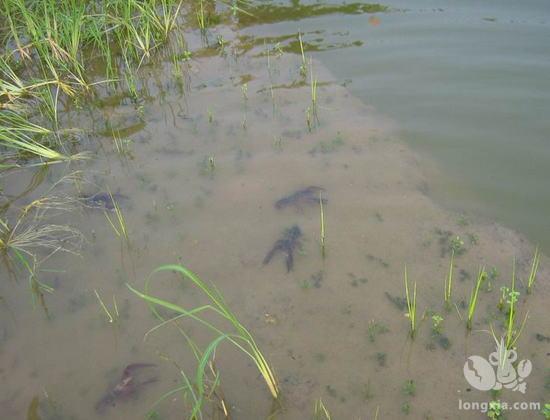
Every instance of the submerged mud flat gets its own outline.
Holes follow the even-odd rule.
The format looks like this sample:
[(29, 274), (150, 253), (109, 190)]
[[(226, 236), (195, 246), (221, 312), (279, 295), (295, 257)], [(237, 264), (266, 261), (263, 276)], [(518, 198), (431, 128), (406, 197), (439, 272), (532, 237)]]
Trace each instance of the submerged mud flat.
[[(183, 78), (174, 78), (169, 62), (142, 69), (149, 100), (136, 104), (123, 97), (101, 98), (102, 106), (69, 116), (86, 128), (94, 159), (68, 167), (54, 167), (39, 189), (19, 199), (27, 203), (62, 175), (78, 169), (89, 186), (126, 197), (120, 203), (130, 243), (120, 242), (101, 209), (75, 205), (74, 211), (59, 216), (86, 236), (80, 256), (56, 254), (43, 269), (40, 280), (55, 287), (55, 293), (44, 296), (47, 316), (39, 305), (33, 310), (25, 283), (3, 283), (0, 351), (2, 392), (0, 411), (5, 418), (22, 418), (38, 397), (42, 418), (53, 405), (59, 418), (142, 418), (162, 395), (179, 385), (179, 371), (194, 361), (183, 336), (170, 324), (142, 338), (157, 323), (146, 304), (127, 289), (126, 282), (141, 288), (153, 269), (163, 263), (182, 263), (216, 285), (272, 363), (282, 388), (281, 402), (274, 403), (252, 364), (232, 348), (222, 346), (216, 357), (220, 383), (233, 418), (250, 419), (266, 418), (301, 419), (312, 414), (314, 401), (320, 397), (335, 418), (391, 418), (456, 418), (459, 401), (488, 401), (488, 393), (471, 390), (462, 373), (464, 362), (471, 355), (487, 356), (495, 347), (488, 328), (492, 324), (499, 335), (503, 330), (503, 316), (497, 309), (501, 286), (508, 285), (515, 256), (519, 280), (525, 281), (534, 249), (518, 234), (490, 222), (469, 220), (441, 209), (424, 194), (430, 184), (412, 151), (396, 137), (395, 124), (359, 102), (318, 62), (310, 62), (306, 73), (300, 72), (301, 58), (258, 45), (237, 56), (238, 35), (228, 28), (219, 28), (227, 44), (223, 53), (215, 46), (203, 48), (199, 36), (189, 33), (190, 47), (203, 52), (187, 63)], [(543, 257), (534, 293), (526, 298), (525, 289), (518, 280), (520, 316), (530, 313), (517, 347), (521, 358), (529, 358), (535, 368), (528, 380), (528, 400), (543, 402), (549, 344), (536, 335), (549, 336), (546, 302), (549, 294), (547, 260)], [(155, 380), (133, 398), (97, 413), (95, 406), (110, 385), (118, 382), (123, 367), (138, 363), (156, 363)], [(320, 251), (320, 208), (313, 206), (276, 208), (277, 201), (311, 185), (323, 187), (326, 240), (325, 258)], [(185, 307), (194, 306), (201, 296), (171, 275), (159, 275), (153, 286), (155, 294)], [(301, 249), (294, 252), (292, 270), (287, 270), (283, 256), (275, 255), (271, 264), (263, 265), (264, 258), (284, 230), (294, 225), (301, 229)], [(414, 340), (409, 339), (405, 309), (399, 305), (404, 296), (403, 271), (406, 264), (410, 281), (417, 281), (419, 330)], [(479, 267), (496, 268), (489, 291), (481, 290), (472, 333), (465, 328), (466, 305)], [(456, 250), (453, 298), (457, 305), (449, 313), (443, 309), (443, 286), (452, 247)], [(176, 393), (157, 407), (159, 418), (178, 419), (187, 402)], [(5, 179), (6, 193), (14, 196), (30, 183), (31, 173), (19, 173)], [(429, 310), (441, 315), (443, 339), (433, 336)], [(116, 300), (117, 322), (109, 323), (94, 292), (100, 296), (113, 313)], [(180, 325), (200, 343), (209, 336), (196, 325)], [(126, 153), (116, 153), (113, 132), (125, 141)], [(500, 397), (513, 402), (524, 397), (506, 389)], [(459, 418), (481, 418), (478, 412), (459, 412)], [(222, 418), (218, 411), (205, 410), (205, 418)], [(311, 79), (317, 80), (316, 100), (312, 102)], [(70, 182), (63, 192), (81, 197)], [(523, 418), (523, 413), (509, 413), (509, 418)]]

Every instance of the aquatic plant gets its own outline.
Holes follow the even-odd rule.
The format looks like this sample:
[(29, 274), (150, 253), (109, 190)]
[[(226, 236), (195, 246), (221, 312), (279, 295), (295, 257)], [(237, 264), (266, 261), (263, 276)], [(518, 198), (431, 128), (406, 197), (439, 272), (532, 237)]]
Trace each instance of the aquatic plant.
[(501, 312), (504, 308), (504, 305), (509, 294), (510, 293), (510, 289), (506, 286), (502, 286), (500, 289), (501, 295), (500, 293), (499, 301), (497, 305), (497, 307)]
[(475, 285), (471, 293), (468, 307), (467, 328), (470, 329), (472, 328), (473, 319), (476, 309), (478, 301), (478, 296), (480, 288), (487, 278), (487, 274), (484, 267), (479, 269)]
[(101, 297), (96, 289), (94, 289), (94, 293), (103, 311), (106, 315), (109, 323), (113, 324), (114, 323), (119, 320), (119, 314), (118, 307), (115, 294), (114, 296), (113, 294), (113, 311), (115, 312), (111, 313), (108, 309)]
[[(183, 0), (114, 0), (106, 2), (88, 2), (44, 0), (37, 1), (15, 0), (4, 0), (0, 8), (6, 21), (0, 31), (5, 47), (0, 56), (0, 97), (2, 104), (0, 115), (0, 145), (22, 153), (22, 157), (37, 156), (51, 163), (76, 158), (64, 152), (61, 136), (64, 131), (59, 129), (57, 106), (64, 97), (77, 101), (80, 97), (88, 95), (97, 83), (118, 83), (121, 79), (125, 81), (132, 96), (137, 98), (138, 88), (135, 73), (160, 45), (166, 42), (174, 29), (183, 6)], [(92, 63), (96, 65), (98, 61), (104, 63), (106, 80), (90, 80), (87, 72)], [(51, 122), (53, 128), (48, 128), (47, 121)]]
[(314, 414), (313, 419), (316, 420), (331, 420), (331, 416), (328, 410), (325, 406), (321, 398), (319, 398), (319, 399), (315, 401), (314, 410)]
[(414, 380), (413, 379), (409, 379), (404, 382), (404, 383), (401, 389), (403, 394), (407, 396), (415, 396), (416, 392), (416, 384)]
[(2, 110), (0, 113), (0, 145), (13, 150), (22, 154), (33, 155), (40, 157), (49, 163), (61, 162), (69, 160), (70, 156), (57, 151), (48, 145), (52, 141), (38, 141), (38, 139), (53, 139), (54, 133), (49, 129), (29, 121), (22, 113), (17, 113), (10, 110)]
[(204, 10), (203, 0), (199, 0), (199, 8), (196, 12), (197, 23), (201, 31), (205, 32), (207, 25), (207, 21)]
[(124, 241), (128, 247), (130, 243), (125, 219), (123, 214), (118, 203), (113, 196), (113, 195), (109, 189), (108, 193), (112, 203), (113, 203), (113, 210), (115, 214), (116, 219), (114, 221), (105, 209), (104, 214), (106, 218), (116, 235)]
[[(144, 293), (127, 284), (128, 288), (142, 299), (148, 302), (153, 312), (159, 319), (163, 320), (155, 306), (159, 306), (177, 313), (177, 319), (187, 318), (192, 320), (214, 333), (216, 337), (208, 346), (203, 353), (198, 366), (194, 384), (198, 393), (197, 397), (196, 410), (201, 406), (205, 396), (204, 379), (204, 371), (209, 361), (221, 342), (228, 341), (251, 359), (263, 378), (273, 398), (277, 399), (280, 393), (278, 383), (271, 367), (256, 343), (252, 335), (242, 324), (229, 308), (220, 292), (213, 286), (209, 285), (184, 266), (171, 264), (158, 267), (152, 274), (163, 272), (174, 272), (179, 274), (182, 280), (188, 280), (205, 295), (210, 303), (189, 309), (183, 307), (153, 296), (149, 292), (149, 288), (152, 277), (147, 281)], [(210, 312), (229, 322), (232, 327), (232, 331), (223, 331), (200, 315), (206, 312)], [(160, 326), (165, 325), (167, 321), (164, 321)]]
[(432, 320), (432, 332), (437, 335), (441, 333), (442, 327), (442, 323), (444, 319), (443, 317), (438, 314), (433, 314), (431, 318)]
[(516, 262), (514, 257), (511, 284), (511, 286), (507, 295), (508, 312), (506, 324), (506, 349), (510, 349), (514, 347), (520, 336), (528, 316), (528, 312), (526, 315), (519, 329), (515, 329), (516, 313), (516, 304), (518, 301), (520, 294), (519, 292), (515, 290), (516, 272)]
[(530, 272), (527, 283), (527, 293), (530, 294), (535, 283), (539, 264), (540, 260), (539, 248), (536, 246), (534, 254)]
[(445, 306), (447, 310), (450, 310), (451, 304), (452, 288), (453, 268), (454, 268), (453, 264), (454, 258), (454, 248), (451, 252), (451, 255), (448, 275), (446, 276), (444, 284), (444, 298)]
[[(43, 261), (55, 253), (61, 251), (72, 253), (77, 253), (83, 238), (82, 234), (77, 230), (67, 225), (63, 225), (40, 223), (39, 219), (34, 219), (30, 214), (36, 215), (40, 210), (41, 206), (47, 206), (47, 199), (35, 200), (21, 210), (14, 224), (10, 224), (8, 220), (0, 219), (0, 252), (9, 256), (10, 251), (17, 251), (34, 258), (36, 254), (36, 249), (42, 249), (50, 252), (42, 261)], [(41, 219), (45, 216), (40, 215)]]
[(457, 254), (460, 255), (464, 253), (466, 249), (465, 246), (464, 241), (457, 234), (450, 242), (450, 248), (452, 252)]
[(541, 413), (544, 417), (546, 420), (550, 420), (550, 403), (545, 403), (545, 404), (541, 412)]
[(325, 226), (324, 209), (323, 204), (322, 191), (320, 191), (319, 194), (320, 216), (320, 240), (322, 257), (324, 258), (325, 256)]
[(387, 333), (389, 330), (385, 325), (374, 320), (371, 320), (368, 325), (367, 332), (368, 337), (371, 342), (375, 342), (376, 338), (379, 334)]
[(310, 60), (310, 78), (311, 100), (311, 106), (312, 112), (316, 120), (317, 120), (317, 94), (318, 80), (314, 77), (313, 72), (313, 67), (311, 59)]
[(312, 115), (311, 108), (312, 107), (308, 106), (305, 111), (306, 121), (308, 132), (311, 132), (313, 127), (312, 120)]
[(487, 417), (490, 419), (495, 420), (502, 419), (503, 417), (503, 412), (502, 405), (499, 400), (498, 402), (494, 400), (489, 402), (489, 408), (487, 412)]
[(298, 32), (298, 39), (300, 48), (301, 58), (300, 74), (304, 77), (307, 75), (307, 64), (305, 56), (303, 43), (302, 38), (302, 36), (300, 32)]
[(405, 315), (409, 318), (410, 328), (410, 332), (411, 338), (414, 338), (416, 331), (416, 314), (417, 310), (416, 299), (416, 294), (417, 286), (415, 281), (412, 295), (412, 299), (409, 290), (408, 280), (407, 273), (407, 269), (405, 265), (404, 276), (404, 281), (405, 287), (407, 308), (407, 312)]

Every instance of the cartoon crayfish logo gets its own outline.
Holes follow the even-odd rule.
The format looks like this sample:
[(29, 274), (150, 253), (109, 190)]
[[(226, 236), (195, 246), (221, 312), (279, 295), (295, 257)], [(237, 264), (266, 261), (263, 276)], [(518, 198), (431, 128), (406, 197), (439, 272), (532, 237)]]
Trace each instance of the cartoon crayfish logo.
[(532, 364), (530, 360), (526, 359), (519, 361), (516, 367), (513, 366), (517, 359), (517, 352), (513, 349), (507, 349), (502, 337), (499, 343), (497, 340), (496, 351), (489, 354), (488, 360), (480, 356), (475, 355), (467, 358), (463, 369), (465, 378), (471, 386), (481, 391), (498, 390), (504, 388), (525, 393), (527, 388), (525, 380), (530, 374), (532, 370)]

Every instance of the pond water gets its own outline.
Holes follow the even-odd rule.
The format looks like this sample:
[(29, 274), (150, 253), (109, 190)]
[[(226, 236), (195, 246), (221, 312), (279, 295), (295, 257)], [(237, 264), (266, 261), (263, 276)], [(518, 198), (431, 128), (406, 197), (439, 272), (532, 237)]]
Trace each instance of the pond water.
[[(525, 294), (534, 248), (528, 237), (544, 245), (542, 229), (529, 230), (507, 200), (516, 204), (518, 189), (497, 190), (513, 178), (514, 185), (524, 185), (513, 172), (530, 164), (534, 181), (526, 182), (531, 224), (545, 205), (539, 174), (544, 165), (543, 122), (537, 115), (547, 105), (542, 74), (545, 63), (533, 66), (541, 74), (528, 78), (526, 89), (533, 99), (515, 125), (505, 116), (512, 106), (502, 99), (502, 115), (489, 105), (500, 94), (520, 100), (522, 87), (503, 92), (491, 77), (494, 56), (486, 57), (483, 44), (472, 55), (475, 66), (433, 33), (451, 22), (457, 50), (476, 41), (470, 26), (491, 32), (492, 41), (501, 48), (511, 15), (489, 4), (477, 21), (466, 4), (435, 11), (431, 2), (384, 7), (348, 6), (330, 9), (313, 4), (269, 7), (263, 2), (250, 12), (263, 19), (244, 18), (209, 29), (206, 40), (197, 30), (184, 33), (192, 57), (177, 68), (164, 55), (140, 70), (140, 102), (130, 100), (128, 93), (98, 88), (97, 99), (62, 115), (63, 125), (83, 129), (78, 148), (92, 152), (93, 159), (48, 168), (13, 172), (3, 179), (8, 215), (15, 218), (20, 208), (45, 195), (58, 197), (62, 208), (51, 208), (48, 223), (73, 226), (85, 236), (77, 255), (44, 251), (38, 279), (56, 291), (39, 295), (35, 305), (23, 272), (14, 281), (7, 267), (2, 268), (0, 343), (0, 415), (7, 419), (143, 419), (157, 400), (182, 383), (181, 369), (193, 379), (196, 362), (182, 331), (204, 349), (213, 336), (191, 320), (173, 322), (144, 335), (159, 323), (146, 303), (127, 288), (127, 282), (142, 291), (152, 270), (165, 263), (183, 264), (217, 287), (239, 320), (249, 329), (275, 371), (283, 396), (275, 403), (252, 362), (226, 342), (215, 353), (220, 386), (204, 408), (203, 418), (224, 418), (218, 402), (223, 399), (233, 419), (309, 419), (319, 397), (335, 419), (479, 419), (487, 416), (476, 411), (459, 411), (460, 402), (500, 400), (545, 402), (548, 396), (550, 350), (548, 260), (542, 255), (534, 294)], [(498, 337), (505, 331), (506, 311), (497, 309), (502, 287), (510, 284), (515, 256), (519, 293), (516, 329), (529, 314), (517, 344), (518, 359), (530, 359), (534, 371), (526, 378), (527, 394), (506, 388), (499, 394), (476, 390), (464, 378), (463, 367), (469, 355), (487, 356), (496, 349), (490, 327)], [(207, 303), (199, 292), (171, 272), (155, 274), (150, 293), (187, 308)], [(135, 363), (155, 363), (140, 373), (138, 393), (113, 405), (101, 403), (121, 379), (125, 367)], [(180, 419), (191, 404), (180, 391), (156, 406), (153, 418)], [(546, 26), (534, 2), (532, 11), (514, 11), (520, 30), (539, 40)], [(404, 284), (405, 265), (410, 285), (417, 283), (418, 332), (410, 339)], [(467, 306), (477, 273), (483, 265), (490, 274), (480, 291), (472, 331), (466, 330)], [(311, 186), (322, 187), (325, 251), (321, 250), (321, 218), (317, 195), (295, 202), (292, 195)], [(267, 253), (296, 225), (302, 234), (296, 248), (283, 247), (264, 265)], [(444, 309), (444, 283), (454, 249), (453, 307)], [(508, 156), (526, 161), (506, 171), (494, 162), (478, 171), (484, 150), (500, 163)], [(112, 191), (124, 218), (129, 240), (120, 239), (121, 227), (106, 195), (93, 195)], [(436, 49), (442, 57), (433, 77), (426, 73), (435, 52), (425, 44), (437, 38)], [(491, 193), (479, 197), (478, 179), (487, 179)], [(306, 63), (300, 54), (298, 31), (303, 31)], [(538, 56), (548, 45), (534, 46), (525, 56)], [(527, 146), (521, 147), (512, 133), (521, 131)], [(525, 419), (525, 412), (509, 412), (507, 418)], [(38, 216), (21, 229), (44, 222)], [(73, 235), (62, 246), (79, 245)], [(517, 150), (537, 156), (529, 162)], [(509, 59), (512, 67), (522, 60), (517, 56)], [(472, 96), (460, 94), (466, 84)], [(500, 218), (518, 231), (496, 222)]]
[(528, 235), (532, 241), (550, 251), (550, 226), (547, 215), (550, 210), (550, 186), (546, 181), (550, 151), (548, 133), (550, 122), (546, 115), (550, 105), (550, 45), (546, 41), (550, 36), (550, 5), (547, 1), (531, 0), (519, 3), (514, 1), (452, 1), (440, 2), (414, 1), (391, 2), (392, 12), (381, 15), (377, 25), (365, 25), (361, 16), (305, 20), (301, 25), (303, 31), (326, 27), (332, 31), (346, 31), (350, 40), (363, 42), (359, 48), (326, 51), (318, 55), (325, 65), (339, 78), (352, 80), (348, 87), (352, 93), (398, 121), (403, 139), (429, 159), (435, 159), (439, 168), (437, 176), (432, 176), (430, 181), (431, 193), (439, 202), (454, 210), (477, 214), (502, 223)]

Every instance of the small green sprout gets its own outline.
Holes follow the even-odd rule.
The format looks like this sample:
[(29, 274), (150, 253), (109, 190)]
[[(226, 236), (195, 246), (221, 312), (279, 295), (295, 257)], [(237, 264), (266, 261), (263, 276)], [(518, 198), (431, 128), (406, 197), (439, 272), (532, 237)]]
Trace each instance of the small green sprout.
[(494, 420), (501, 419), (503, 415), (502, 410), (502, 406), (500, 402), (498, 401), (493, 401), (489, 402), (489, 409), (487, 413), (487, 417)]
[(432, 332), (435, 334), (440, 334), (442, 329), (442, 323), (444, 319), (443, 317), (438, 314), (434, 314), (433, 316), (432, 314)]

